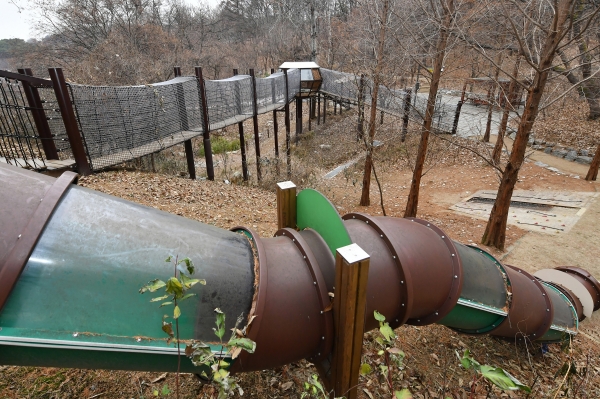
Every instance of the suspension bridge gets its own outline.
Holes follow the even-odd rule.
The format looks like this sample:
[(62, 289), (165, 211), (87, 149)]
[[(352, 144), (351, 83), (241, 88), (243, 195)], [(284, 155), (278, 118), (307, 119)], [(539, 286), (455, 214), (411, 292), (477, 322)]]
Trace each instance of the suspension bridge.
[[(296, 134), (302, 134), (301, 98), (298, 104), (301, 87), (301, 69), (292, 69), (275, 72), (264, 78), (255, 78), (253, 70), (247, 75), (235, 75), (227, 79), (215, 80), (204, 79), (201, 68), (196, 67), (193, 76), (182, 76), (180, 67), (174, 67), (175, 77), (164, 82), (133, 86), (92, 86), (67, 82), (60, 68), (49, 68), (50, 79), (35, 78), (30, 69), (21, 69), (16, 73), (0, 70), (0, 161), (14, 165), (35, 170), (60, 169), (74, 166), (79, 173), (87, 174), (158, 152), (184, 142), (191, 178), (195, 176), (191, 139), (202, 135), (208, 175), (211, 179), (212, 157), (210, 146), (210, 132), (243, 122), (269, 112), (286, 112), (286, 134), (289, 135), (289, 104), (296, 98)], [(307, 100), (316, 103), (309, 108), (313, 113), (317, 102), (321, 114), (321, 98), (325, 117), (327, 103), (363, 106), (371, 106), (373, 83), (370, 79), (353, 74), (321, 68), (322, 84), (319, 90)], [(396, 89), (380, 85), (376, 108), (383, 113), (418, 122), (422, 122), (427, 100), (426, 96), (411, 94), (411, 90)], [(456, 132), (455, 104), (450, 105), (438, 101), (434, 118), (434, 130), (448, 133)], [(257, 122), (254, 129), (257, 165), (261, 164)], [(241, 130), (240, 139), (245, 139)], [(289, 148), (288, 136), (285, 144)]]

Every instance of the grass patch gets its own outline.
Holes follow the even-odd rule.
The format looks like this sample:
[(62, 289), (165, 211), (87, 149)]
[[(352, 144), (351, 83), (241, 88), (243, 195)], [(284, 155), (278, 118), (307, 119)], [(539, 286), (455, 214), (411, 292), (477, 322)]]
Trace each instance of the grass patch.
[[(211, 140), (211, 146), (213, 154), (220, 154), (226, 152), (235, 151), (240, 149), (240, 140), (238, 139), (229, 140), (223, 137), (218, 136), (214, 136)], [(203, 146), (199, 151), (199, 156), (203, 157), (205, 154)]]

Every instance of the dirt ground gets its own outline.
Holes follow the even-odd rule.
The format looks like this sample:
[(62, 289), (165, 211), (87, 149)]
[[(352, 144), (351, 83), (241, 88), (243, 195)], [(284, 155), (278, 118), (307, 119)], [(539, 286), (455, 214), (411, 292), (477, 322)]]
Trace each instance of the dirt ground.
[[(396, 388), (409, 388), (417, 398), (493, 398), (516, 397), (545, 398), (567, 397), (600, 398), (600, 315), (583, 322), (570, 350), (562, 351), (560, 345), (549, 345), (543, 355), (540, 344), (523, 345), (491, 337), (462, 335), (439, 325), (422, 327), (404, 326), (397, 329), (398, 339), (396, 346), (406, 354), (403, 367), (394, 371)], [(80, 179), (80, 185), (146, 205), (225, 228), (241, 225), (252, 227), (262, 236), (272, 236), (276, 230), (276, 213), (275, 182), (287, 180), (283, 149), (278, 162), (273, 153), (272, 126), (266, 117), (261, 119), (264, 166), (264, 182), (256, 183), (254, 154), (250, 144), (248, 157), (254, 183), (226, 184), (240, 167), (239, 153), (229, 154), (226, 162), (221, 161), (215, 181), (199, 180), (129, 168), (104, 172)], [(417, 126), (413, 126), (405, 143), (400, 142), (401, 123), (391, 118), (386, 119), (377, 138), (384, 144), (376, 150), (376, 171), (382, 188), (383, 208), (375, 178), (370, 186), (371, 206), (358, 206), (362, 183), (362, 144), (356, 141), (356, 119), (351, 111), (342, 116), (329, 114), (326, 126), (317, 126), (293, 147), (291, 179), (301, 188), (315, 188), (327, 196), (342, 215), (349, 212), (361, 212), (378, 215), (402, 217), (412, 174), (410, 166), (417, 141)], [(457, 242), (479, 245), (486, 222), (448, 210), (450, 206), (479, 190), (498, 188), (498, 172), (466, 146), (483, 155), (488, 149), (487, 145), (460, 141), (451, 142), (446, 138), (433, 139), (426, 173), (422, 180), (419, 204), (419, 217), (434, 223)], [(176, 383), (172, 374), (38, 368), (0, 366), (0, 398), (148, 398), (153, 396), (152, 389)], [(583, 267), (600, 279), (600, 227), (597, 222), (600, 215), (600, 203), (595, 201), (570, 232), (557, 236), (525, 231), (514, 226), (508, 227), (506, 251), (485, 248), (504, 262), (532, 271), (565, 264)], [(303, 390), (303, 384), (316, 369), (308, 362), (302, 361), (278, 369), (240, 375), (240, 384), (245, 392), (244, 397), (269, 398), (299, 398)], [(597, 192), (597, 183), (583, 181), (587, 167), (573, 164), (573, 169), (558, 174), (528, 161), (523, 166), (516, 189)], [(503, 392), (478, 379), (475, 383), (474, 395), (470, 396), (474, 374), (461, 368), (456, 352), (461, 353), (468, 348), (481, 363), (502, 367), (534, 390), (530, 396), (517, 392)], [(376, 372), (360, 378), (359, 398), (392, 397)], [(214, 393), (214, 389), (197, 381), (193, 375), (183, 375), (181, 398), (210, 398)], [(364, 361), (376, 368), (381, 362), (374, 343), (375, 332), (365, 334)], [(355, 164), (331, 179), (323, 179), (324, 175), (335, 167), (355, 158), (359, 160)], [(558, 371), (570, 361), (576, 373), (566, 378)], [(185, 175), (184, 161), (178, 160), (174, 168)], [(219, 133), (234, 138), (238, 131), (231, 128)], [(180, 151), (176, 148), (170, 151), (176, 158)]]

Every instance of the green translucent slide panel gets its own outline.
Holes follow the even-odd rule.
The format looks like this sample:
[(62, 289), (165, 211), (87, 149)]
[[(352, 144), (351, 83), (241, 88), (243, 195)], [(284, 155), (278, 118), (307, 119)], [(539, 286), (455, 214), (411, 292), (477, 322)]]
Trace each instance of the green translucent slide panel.
[[(198, 295), (182, 303), (179, 321), (181, 340), (195, 339), (215, 343), (214, 350), (220, 350), (212, 329), (215, 324), (214, 308), (220, 307), (227, 316), (227, 329), (233, 328), (237, 316), (246, 316), (250, 308), (254, 281), (254, 257), (249, 241), (242, 235), (129, 202), (74, 185), (64, 196), (47, 225), (16, 285), (0, 315), (0, 364), (8, 364), (151, 370), (176, 370), (176, 348), (166, 343), (167, 336), (161, 329), (161, 320), (164, 314), (172, 314), (172, 307), (159, 308), (157, 303), (148, 302), (157, 294), (138, 294), (139, 287), (158, 277), (164, 281), (173, 275), (173, 268), (164, 261), (168, 255), (191, 258), (196, 266), (195, 277), (206, 279), (207, 286), (195, 285), (191, 290)], [(186, 371), (192, 364), (186, 358), (182, 364)]]
[(455, 242), (456, 247), (463, 264), (463, 286), (458, 303), (448, 315), (443, 319), (439, 323), (464, 333), (481, 334), (492, 330), (504, 320), (507, 314), (507, 286), (508, 282), (502, 266), (490, 255), (480, 249), (463, 245)]
[(313, 189), (303, 189), (297, 196), (297, 225), (300, 230), (311, 228), (321, 235), (335, 258), (337, 249), (352, 244), (349, 234), (339, 214), (331, 202), (319, 192)]
[(552, 303), (554, 311), (554, 315), (550, 329), (539, 339), (539, 341), (546, 342), (562, 342), (568, 339), (568, 335), (576, 335), (578, 328), (578, 319), (575, 308), (565, 295), (556, 288), (550, 284), (545, 282), (541, 282), (545, 289)]

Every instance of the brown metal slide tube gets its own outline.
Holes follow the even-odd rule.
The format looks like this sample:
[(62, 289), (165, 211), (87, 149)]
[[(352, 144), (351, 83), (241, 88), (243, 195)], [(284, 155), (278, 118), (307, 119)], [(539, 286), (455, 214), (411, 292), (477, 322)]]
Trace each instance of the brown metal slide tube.
[(378, 327), (372, 312), (377, 310), (386, 316), (394, 328), (406, 323), (417, 325), (433, 324), (448, 314), (458, 301), (462, 286), (462, 265), (453, 242), (441, 230), (429, 223), (418, 219), (405, 219), (385, 217), (373, 217), (358, 213), (351, 213), (343, 217), (347, 229), (353, 241), (371, 255), (371, 261), (367, 294), (367, 314), (366, 331)]

